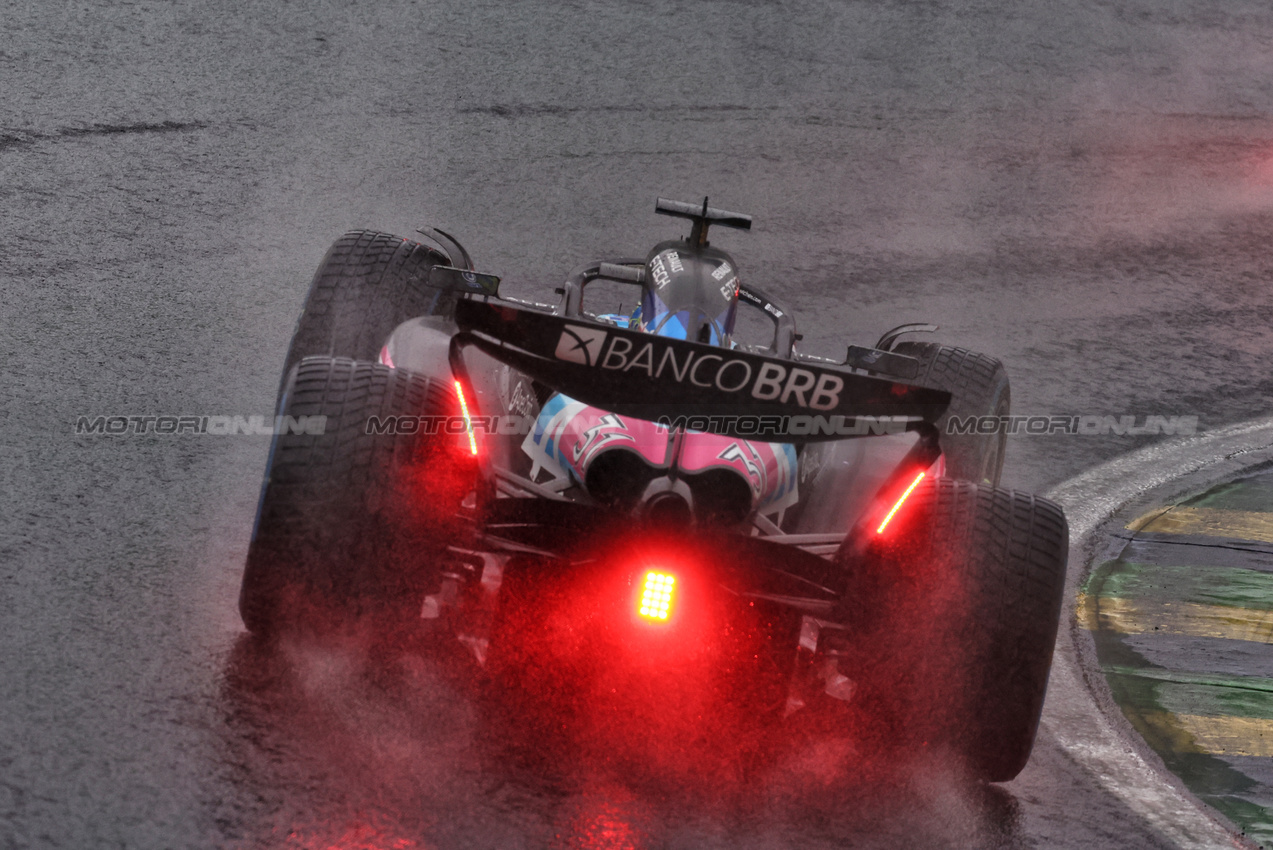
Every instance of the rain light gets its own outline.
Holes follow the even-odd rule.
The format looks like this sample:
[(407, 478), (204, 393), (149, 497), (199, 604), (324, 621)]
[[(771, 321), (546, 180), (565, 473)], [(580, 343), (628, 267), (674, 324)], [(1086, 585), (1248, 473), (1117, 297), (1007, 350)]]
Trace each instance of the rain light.
[(639, 612), (642, 617), (654, 620), (667, 620), (671, 607), (674, 588), (676, 580), (674, 576), (651, 571), (645, 575), (644, 584), (639, 607)]

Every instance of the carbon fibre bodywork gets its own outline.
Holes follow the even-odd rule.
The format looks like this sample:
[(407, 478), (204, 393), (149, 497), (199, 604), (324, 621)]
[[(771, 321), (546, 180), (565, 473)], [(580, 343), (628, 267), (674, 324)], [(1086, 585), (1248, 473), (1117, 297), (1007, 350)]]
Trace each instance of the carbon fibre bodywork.
[[(466, 510), (474, 536), (455, 544), (444, 585), (424, 601), (425, 617), (455, 620), (461, 640), (486, 664), (505, 573), (534, 562), (533, 575), (615, 570), (638, 574), (650, 560), (631, 561), (632, 550), (661, 551), (662, 563), (674, 561), (733, 601), (735, 612), (765, 605), (785, 645), (772, 648), (785, 677), (793, 675), (799, 658), (809, 667), (821, 628), (833, 629), (845, 584), (842, 557), (854, 537), (874, 528), (917, 470), (940, 475), (943, 457), (935, 422), (949, 406), (950, 393), (866, 369), (802, 356), (795, 351), (795, 326), (790, 311), (738, 280), (736, 263), (723, 251), (695, 245), (692, 238), (658, 245), (645, 259), (591, 262), (570, 275), (557, 308), (503, 299), (447, 272), (430, 280), (458, 296), (447, 315), (415, 318), (395, 328), (382, 350), (382, 363), (462, 386), (480, 481)], [(679, 284), (711, 287), (711, 298), (645, 299), (664, 308), (708, 305), (697, 314), (704, 342), (695, 339), (692, 309), (676, 334), (651, 333), (678, 313), (667, 308), (648, 325), (583, 310), (584, 287), (603, 278), (670, 292)], [(729, 339), (732, 321), (717, 321), (719, 302), (763, 316), (774, 328), (770, 344), (743, 346)], [(913, 376), (912, 359), (892, 354), (888, 359)]]
[[(280, 410), (300, 415), (338, 411), (331, 438), (277, 437), (247, 564), (239, 608), (250, 628), (263, 634), (289, 622), (296, 593), (317, 598), (341, 618), (376, 611), (459, 645), (498, 683), (530, 682), (518, 705), (558, 701), (578, 719), (634, 717), (645, 711), (658, 728), (674, 694), (692, 735), (708, 734), (702, 718), (728, 715), (752, 730), (818, 702), (833, 706), (891, 704), (888, 716), (923, 738), (927, 727), (953, 742), (969, 716), (989, 717), (968, 755), (983, 778), (1008, 778), (1020, 770), (1032, 744), (1055, 631), (1055, 579), (1064, 569), (1064, 519), (1056, 508), (997, 487), (1003, 444), (974, 435), (952, 439), (950, 459), (972, 481), (949, 480), (940, 426), (954, 409), (995, 415), (1008, 409), (1007, 380), (999, 361), (961, 349), (895, 341), (932, 325), (905, 325), (885, 333), (875, 347), (850, 346), (843, 363), (801, 354), (791, 312), (741, 279), (734, 259), (706, 242), (709, 225), (749, 228), (747, 216), (660, 199), (657, 211), (693, 221), (688, 239), (660, 243), (645, 257), (586, 263), (568, 276), (556, 307), (503, 297), (497, 276), (478, 273), (459, 242), (440, 231), (423, 230), (447, 256), (404, 241), (393, 249), (420, 272), (385, 279), (373, 263), (324, 260), (293, 342)], [(999, 725), (990, 702), (968, 709), (933, 652), (957, 636), (965, 645), (943, 649), (986, 659), (966, 689), (983, 702), (1013, 687), (1007, 744), (990, 741)], [(589, 313), (583, 306), (587, 287), (600, 280), (641, 287), (641, 306), (631, 315)], [(383, 328), (377, 363), (339, 357), (345, 337), (367, 346), (367, 329), (406, 302), (431, 305), (426, 313)], [(762, 318), (773, 334), (753, 342), (734, 338), (741, 310)], [(352, 306), (345, 320), (327, 306), (337, 297)], [(976, 611), (997, 605), (994, 621), (980, 624)], [(1033, 647), (1026, 657), (1011, 654), (1023, 639)], [(893, 680), (912, 679), (894, 700)], [(1002, 604), (1021, 596), (1028, 608)], [(921, 508), (904, 509), (913, 492)]]

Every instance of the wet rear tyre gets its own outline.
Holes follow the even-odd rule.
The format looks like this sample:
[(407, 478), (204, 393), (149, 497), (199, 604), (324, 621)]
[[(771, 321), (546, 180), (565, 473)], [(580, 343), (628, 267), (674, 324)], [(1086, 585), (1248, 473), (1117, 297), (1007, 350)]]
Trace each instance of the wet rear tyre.
[(851, 577), (846, 603), (860, 651), (856, 677), (863, 683), (864, 699), (883, 712), (885, 734), (911, 745), (954, 752), (974, 779), (992, 782), (1009, 781), (1023, 769), (1031, 752), (1044, 699), (1061, 606), (1068, 545), (1067, 522), (1056, 504), (1027, 494), (951, 479), (938, 479), (917, 489), (903, 514), (847, 568)]
[(1005, 456), (1007, 431), (1003, 427), (991, 434), (967, 433), (949, 433), (948, 423), (953, 416), (962, 422), (970, 417), (991, 416), (1009, 416), (1011, 404), (1009, 380), (1003, 365), (998, 359), (970, 350), (931, 343), (906, 341), (896, 344), (894, 351), (920, 360), (920, 371), (914, 382), (952, 393), (952, 404), (936, 424), (940, 432), (940, 441), (946, 460), (947, 477), (998, 486)]
[[(451, 301), (427, 285), (429, 271), (436, 265), (446, 265), (449, 261), (436, 250), (391, 234), (371, 231), (350, 231), (332, 244), (315, 274), (296, 325), (283, 370), (283, 383), (300, 359), (310, 356), (346, 357), (361, 361), (375, 362), (387, 338), (399, 324), (413, 318), (446, 311)], [(280, 384), (279, 397), (281, 402), (284, 387)]]
[[(452, 392), (444, 383), (399, 370), (342, 358), (311, 357), (299, 361), (286, 382), (282, 412), (300, 426), (275, 435), (241, 587), (240, 614), (250, 632), (267, 638), (294, 631), (321, 633), (372, 615), (386, 625), (418, 613), (422, 599), (435, 582), (434, 567), (455, 521), (454, 512), (469, 482), (445, 434), (376, 432), (388, 417), (444, 415), (454, 403)], [(327, 417), (320, 427), (315, 417)]]

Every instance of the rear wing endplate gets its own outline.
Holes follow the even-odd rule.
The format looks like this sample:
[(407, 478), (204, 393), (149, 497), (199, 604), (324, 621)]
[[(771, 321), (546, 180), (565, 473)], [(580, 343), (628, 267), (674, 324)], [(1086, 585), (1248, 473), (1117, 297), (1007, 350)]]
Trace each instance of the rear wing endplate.
[(454, 267), (434, 266), (429, 271), (427, 282), (429, 286), (442, 290), (478, 296), (498, 296), (499, 283), (501, 279), (497, 276)]

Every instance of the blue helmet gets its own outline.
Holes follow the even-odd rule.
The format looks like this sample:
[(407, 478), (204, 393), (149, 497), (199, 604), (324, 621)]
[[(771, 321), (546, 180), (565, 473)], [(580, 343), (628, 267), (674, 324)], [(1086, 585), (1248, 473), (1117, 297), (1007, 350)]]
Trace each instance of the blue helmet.
[(739, 282), (736, 263), (724, 252), (705, 246), (696, 250), (683, 241), (664, 242), (653, 250), (646, 263), (646, 276), (640, 310), (641, 327), (648, 332), (663, 336), (729, 347), (736, 317)]

